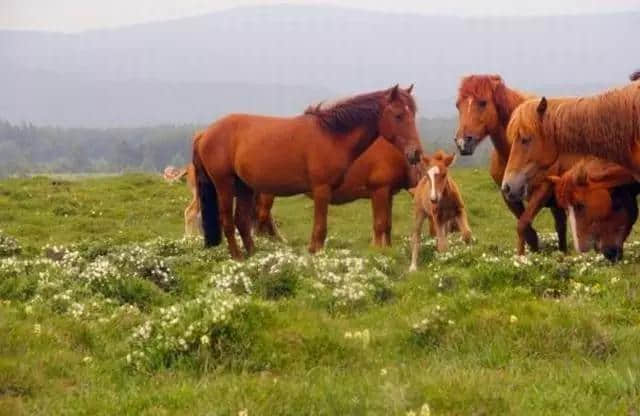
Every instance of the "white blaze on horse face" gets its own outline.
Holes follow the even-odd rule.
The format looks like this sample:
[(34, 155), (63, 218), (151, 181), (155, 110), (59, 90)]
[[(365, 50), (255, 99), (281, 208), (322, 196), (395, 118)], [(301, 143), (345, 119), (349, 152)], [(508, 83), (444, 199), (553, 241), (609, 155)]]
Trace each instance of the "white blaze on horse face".
[(570, 205), (568, 210), (569, 212), (569, 221), (573, 239), (574, 247), (577, 253), (581, 253), (578, 237), (577, 230), (577, 226), (576, 222), (574, 209), (572, 205)]
[(468, 99), (468, 111), (470, 114), (472, 105), (473, 100), (470, 96)]
[(439, 173), (439, 167), (435, 166), (432, 166), (427, 172), (430, 182), (430, 197), (431, 201), (437, 201), (436, 186), (435, 176)]

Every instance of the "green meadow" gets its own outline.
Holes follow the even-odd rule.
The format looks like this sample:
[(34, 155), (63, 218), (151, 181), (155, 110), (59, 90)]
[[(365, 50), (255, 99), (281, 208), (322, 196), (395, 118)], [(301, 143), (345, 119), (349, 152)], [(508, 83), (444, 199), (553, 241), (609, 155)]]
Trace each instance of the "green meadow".
[(467, 247), (452, 235), (450, 252), (437, 254), (432, 240), (425, 235), (418, 272), (410, 273), (408, 237), (412, 221), (411, 202), (406, 191), (394, 198), (392, 249), (371, 248), (371, 209), (368, 200), (330, 208), (328, 248), (314, 257), (305, 252), (311, 230), (312, 202), (305, 197), (277, 198), (273, 213), (286, 242), (257, 239), (258, 253), (241, 263), (230, 261), (225, 245), (205, 250), (198, 239), (183, 239), (183, 210), (191, 196), (183, 184), (166, 185), (159, 176), (142, 174), (102, 177), (41, 177), (0, 180), (0, 415), (508, 415), (635, 415), (640, 413), (640, 244), (636, 232), (628, 239), (623, 263), (612, 266), (601, 257), (558, 254), (550, 214), (545, 211), (534, 223), (542, 238), (542, 253), (515, 258), (515, 222), (485, 168), (453, 170), (466, 203), (475, 242)]

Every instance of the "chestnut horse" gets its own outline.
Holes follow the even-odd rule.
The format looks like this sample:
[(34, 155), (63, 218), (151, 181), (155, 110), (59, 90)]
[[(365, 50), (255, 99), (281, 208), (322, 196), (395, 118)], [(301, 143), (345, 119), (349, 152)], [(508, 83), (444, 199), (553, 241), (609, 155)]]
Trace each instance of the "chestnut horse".
[(614, 162), (630, 169), (636, 177), (640, 177), (640, 82), (636, 81), (624, 87), (606, 92), (596, 96), (579, 98), (532, 99), (521, 104), (515, 111), (508, 126), (507, 135), (513, 144), (502, 185), (503, 192), (512, 200), (520, 200), (530, 192), (528, 185), (533, 179), (556, 169), (560, 156), (569, 153), (595, 156)]
[[(515, 108), (527, 99), (534, 96), (507, 87), (500, 75), (472, 75), (463, 78), (460, 84), (456, 104), (459, 114), (459, 121), (455, 141), (461, 155), (472, 155), (477, 147), (488, 135), (491, 139), (494, 149), (491, 154), (489, 171), (491, 176), (497, 185), (501, 186), (512, 143), (506, 137), (507, 126)], [(539, 242), (537, 234), (530, 221), (520, 221), (526, 211), (523, 201), (510, 201), (502, 196), (509, 209), (518, 220), (518, 226), (519, 234), (523, 234), (526, 242), (532, 251), (539, 251)], [(553, 214), (560, 250), (566, 252), (567, 248), (566, 237), (566, 216), (563, 210), (558, 207), (552, 199), (546, 203)]]
[(240, 114), (229, 115), (210, 125), (194, 144), (193, 150), (206, 246), (217, 245), (221, 242), (221, 222), (231, 256), (237, 259), (242, 257), (235, 238), (233, 199), (236, 195), (235, 222), (247, 253), (252, 254), (254, 247), (251, 231), (251, 217), (255, 192), (284, 196), (310, 192), (314, 201), (314, 223), (309, 251), (314, 253), (323, 247), (326, 236), (327, 208), (333, 192), (341, 183), (348, 168), (358, 156), (368, 148), (379, 135), (397, 146), (411, 161), (417, 161), (422, 153), (415, 121), (415, 102), (409, 93), (397, 86), (388, 89), (356, 96), (337, 103), (329, 108), (309, 108), (300, 116), (285, 118)]
[[(340, 205), (359, 199), (371, 199), (373, 226), (373, 244), (377, 246), (391, 246), (392, 211), (393, 197), (400, 189), (408, 189), (416, 185), (418, 175), (414, 168), (408, 164), (404, 155), (394, 146), (384, 139), (380, 137), (359, 157), (352, 164), (347, 171), (341, 185), (332, 194), (331, 205)], [(273, 222), (269, 212), (273, 199), (268, 204), (266, 195), (257, 208), (257, 231), (272, 234)]]
[(555, 193), (558, 204), (568, 211), (576, 252), (587, 252), (592, 245), (608, 259), (613, 262), (620, 260), (623, 254), (623, 245), (638, 217), (638, 208), (636, 198), (640, 190), (640, 183), (636, 182), (630, 171), (618, 165), (595, 158), (586, 158), (560, 177), (554, 176), (548, 177), (555, 185)]

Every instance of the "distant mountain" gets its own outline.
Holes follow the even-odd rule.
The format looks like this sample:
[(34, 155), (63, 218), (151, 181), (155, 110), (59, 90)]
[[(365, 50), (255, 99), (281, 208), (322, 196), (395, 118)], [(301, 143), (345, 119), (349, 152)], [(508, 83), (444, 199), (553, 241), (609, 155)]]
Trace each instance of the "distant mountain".
[(625, 83), (628, 74), (639, 66), (640, 13), (554, 17), (464, 18), (392, 14), (328, 7), (278, 6), (241, 8), (189, 18), (74, 34), (0, 30), (0, 118), (16, 121), (28, 120), (41, 124), (100, 126), (151, 124), (161, 122), (207, 122), (224, 113), (239, 110), (275, 114), (293, 114), (302, 111), (307, 104), (322, 99), (387, 87), (397, 82), (405, 85), (415, 82), (422, 117), (454, 116), (453, 98), (461, 75), (476, 72), (500, 72), (508, 83), (522, 89), (553, 95), (582, 94)]

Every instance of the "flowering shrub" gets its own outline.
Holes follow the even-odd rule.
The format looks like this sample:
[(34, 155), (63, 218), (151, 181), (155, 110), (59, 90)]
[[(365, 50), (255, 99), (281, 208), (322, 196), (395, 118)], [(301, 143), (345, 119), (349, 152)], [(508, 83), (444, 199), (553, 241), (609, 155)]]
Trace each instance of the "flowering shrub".
[(13, 238), (5, 234), (0, 229), (0, 257), (7, 257), (16, 255), (20, 253), (21, 248), (18, 242)]
[(161, 288), (167, 290), (176, 284), (178, 279), (172, 272), (164, 260), (155, 255), (149, 250), (145, 248), (135, 246), (131, 246), (109, 256), (111, 260), (119, 269), (144, 279), (152, 282)]
[(231, 321), (239, 315), (233, 314), (248, 303), (246, 299), (216, 289), (212, 289), (193, 299), (160, 309), (154, 316), (135, 329), (131, 339), (133, 351), (126, 356), (126, 361), (138, 369), (168, 365), (180, 356), (196, 350), (211, 350), (218, 353), (225, 347), (224, 342), (230, 342), (229, 330)]
[(307, 280), (316, 295), (328, 296), (332, 307), (347, 307), (361, 305), (372, 299), (382, 297), (381, 292), (390, 288), (391, 283), (387, 274), (391, 271), (393, 263), (391, 259), (380, 256), (369, 258), (363, 258), (346, 249), (328, 249), (314, 256), (297, 254), (292, 248), (272, 242), (267, 242), (268, 250), (259, 252), (243, 262), (228, 260), (219, 265), (217, 270), (210, 276), (209, 281), (213, 287), (238, 295), (250, 295), (256, 293), (267, 299), (275, 299), (294, 294), (301, 280)]

